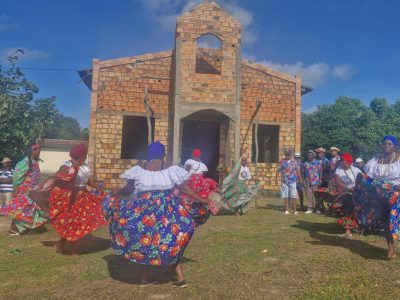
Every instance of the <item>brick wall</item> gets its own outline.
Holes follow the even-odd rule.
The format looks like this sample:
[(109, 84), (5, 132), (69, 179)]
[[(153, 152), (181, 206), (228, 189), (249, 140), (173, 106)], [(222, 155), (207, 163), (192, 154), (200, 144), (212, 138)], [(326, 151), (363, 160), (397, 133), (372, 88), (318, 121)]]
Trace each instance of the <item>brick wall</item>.
[[(244, 141), (245, 133), (258, 98), (262, 103), (259, 118), (260, 124), (280, 125), (279, 150), (281, 157), (286, 148), (300, 149), (301, 79), (277, 72), (266, 67), (240, 59), (241, 31), (240, 23), (214, 3), (204, 3), (178, 18), (176, 34), (177, 42), (176, 50), (105, 61), (93, 60), (93, 66), (89, 152), (89, 162), (96, 178), (105, 180), (108, 187), (115, 187), (121, 185), (119, 175), (138, 161), (121, 159), (122, 120), (124, 115), (145, 116), (146, 110), (143, 102), (145, 85), (148, 89), (148, 100), (154, 111), (155, 122), (154, 137), (167, 145), (168, 159), (171, 159), (174, 130), (174, 117), (181, 104), (190, 103), (196, 109), (196, 103), (203, 104), (211, 103), (220, 112), (229, 106), (240, 108), (240, 143), (244, 142), (247, 155), (251, 158), (252, 131)], [(230, 164), (234, 162), (235, 154), (235, 125), (232, 112), (230, 122), (226, 116), (221, 118), (219, 163)], [(259, 174), (265, 189), (275, 190), (279, 188), (279, 183), (276, 179), (277, 164), (259, 164)], [(221, 51), (197, 48), (197, 40), (200, 36), (209, 33), (219, 36), (222, 43)], [(221, 74), (204, 74), (196, 73), (196, 58), (199, 54), (209, 65), (221, 70)], [(182, 136), (182, 127), (179, 127), (178, 135)], [(254, 176), (254, 163), (251, 167)], [(239, 109), (235, 114), (239, 118)]]

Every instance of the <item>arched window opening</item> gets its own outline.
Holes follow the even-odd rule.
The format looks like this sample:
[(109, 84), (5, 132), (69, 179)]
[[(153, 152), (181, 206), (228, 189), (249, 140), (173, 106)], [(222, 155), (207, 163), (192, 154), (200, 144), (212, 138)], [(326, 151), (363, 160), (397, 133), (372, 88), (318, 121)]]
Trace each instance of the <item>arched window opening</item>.
[(221, 75), (222, 63), (222, 43), (220, 39), (216, 36), (212, 34), (207, 34), (200, 36), (197, 40), (196, 67), (196, 73)]

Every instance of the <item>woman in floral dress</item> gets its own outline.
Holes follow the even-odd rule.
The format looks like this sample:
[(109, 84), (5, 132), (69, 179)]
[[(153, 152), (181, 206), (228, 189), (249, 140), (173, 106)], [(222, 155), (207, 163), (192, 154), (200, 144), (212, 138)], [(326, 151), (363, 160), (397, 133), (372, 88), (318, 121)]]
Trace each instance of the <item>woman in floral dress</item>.
[(344, 153), (341, 157), (341, 161), (338, 162), (335, 174), (329, 188), (320, 188), (317, 193), (325, 200), (329, 203), (330, 210), (335, 213), (338, 218), (338, 223), (344, 227), (345, 233), (341, 236), (348, 238), (352, 237), (351, 229), (356, 229), (358, 225), (354, 210), (353, 197), (354, 190), (357, 177), (362, 171), (353, 166), (353, 158), (349, 153)]
[(54, 186), (50, 188), (49, 205), (49, 211), (50, 223), (56, 230), (61, 237), (60, 241), (56, 245), (57, 251), (64, 252), (66, 244), (70, 243), (74, 247), (74, 242), (95, 230), (100, 226), (107, 224), (102, 210), (101, 201), (104, 196), (103, 194), (97, 195), (86, 190), (86, 178), (83, 166), (87, 158), (87, 148), (83, 145), (78, 145), (70, 151), (71, 160), (66, 162), (54, 176)]
[[(215, 181), (210, 178), (205, 178), (204, 173), (209, 171), (207, 167), (201, 160), (201, 152), (199, 149), (195, 149), (192, 154), (192, 159), (189, 159), (185, 162), (184, 167), (191, 175), (191, 176), (187, 183), (190, 188), (197, 193), (203, 198), (208, 198), (210, 194), (218, 190), (218, 185)], [(216, 204), (212, 201), (207, 205), (185, 194), (182, 194), (183, 205), (188, 211), (192, 216), (198, 226), (206, 223), (211, 214), (216, 214), (218, 211)]]
[(354, 194), (354, 206), (358, 222), (362, 229), (372, 229), (380, 227), (384, 227), (388, 248), (388, 259), (396, 257), (396, 249), (394, 241), (399, 240), (400, 230), (400, 195), (399, 191), (400, 185), (400, 153), (396, 152), (396, 147), (399, 145), (397, 139), (393, 136), (388, 135), (382, 139), (382, 153), (372, 159), (366, 164), (364, 169), (366, 174), (358, 176)]
[(112, 246), (117, 255), (122, 255), (128, 260), (143, 265), (141, 285), (144, 286), (150, 284), (148, 266), (173, 266), (176, 274), (176, 286), (181, 287), (186, 287), (181, 265), (181, 258), (194, 232), (195, 223), (191, 215), (182, 204), (180, 193), (186, 194), (207, 205), (210, 201), (195, 193), (186, 183), (190, 177), (190, 173), (178, 166), (166, 166), (164, 161), (165, 151), (164, 145), (159, 142), (154, 142), (149, 147), (146, 164), (142, 167), (137, 165), (123, 173), (120, 177), (128, 181), (128, 185), (117, 195), (108, 194), (103, 201), (103, 206), (107, 220), (110, 222), (110, 230)]
[(4, 215), (15, 214), (11, 225), (10, 234), (13, 235), (18, 235), (37, 228), (44, 224), (48, 219), (47, 213), (43, 212), (30, 197), (29, 193), (39, 187), (41, 176), (40, 168), (39, 166), (41, 147), (39, 144), (34, 144), (31, 148), (30, 153), (16, 165), (13, 180), (14, 190), (16, 191), (13, 198), (8, 205), (1, 208), (0, 211), (0, 215)]

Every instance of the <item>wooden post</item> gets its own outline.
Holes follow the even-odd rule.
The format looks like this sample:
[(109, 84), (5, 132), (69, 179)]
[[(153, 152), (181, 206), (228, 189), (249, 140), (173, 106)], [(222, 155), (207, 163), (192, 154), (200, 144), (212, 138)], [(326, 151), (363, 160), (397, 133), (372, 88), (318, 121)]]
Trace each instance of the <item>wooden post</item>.
[(259, 110), (261, 106), (261, 102), (258, 101), (260, 100), (257, 100), (258, 102), (256, 106), (256, 108), (252, 116), (248, 126), (246, 130), (246, 132), (240, 148), (241, 149), (243, 149), (244, 144), (246, 140), (251, 127), (253, 125), (253, 121), (256, 116), (257, 115)]
[[(259, 159), (259, 150), (258, 135), (259, 117), (258, 110), (257, 108), (255, 119), (255, 177), (256, 185), (259, 181), (259, 171), (258, 167)], [(258, 206), (258, 193), (257, 193), (255, 201), (255, 207), (257, 210)], [(257, 106), (259, 109), (261, 103), (258, 98), (257, 101)]]
[(152, 137), (152, 130), (151, 117), (152, 117), (154, 113), (149, 104), (148, 99), (148, 92), (147, 85), (145, 85), (144, 94), (144, 102), (146, 109), (146, 114), (148, 129), (148, 145), (149, 145), (153, 142)]

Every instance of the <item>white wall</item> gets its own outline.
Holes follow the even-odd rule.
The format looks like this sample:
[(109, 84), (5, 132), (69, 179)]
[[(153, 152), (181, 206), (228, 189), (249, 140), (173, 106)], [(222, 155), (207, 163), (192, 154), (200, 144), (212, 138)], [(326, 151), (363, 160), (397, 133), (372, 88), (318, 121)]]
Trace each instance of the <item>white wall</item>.
[(50, 173), (50, 174), (54, 173), (58, 171), (61, 164), (66, 161), (70, 159), (68, 150), (63, 151), (63, 150), (52, 151), (46, 150), (42, 150), (40, 156), (40, 157), (43, 161), (40, 165), (41, 172), (44, 173)]

